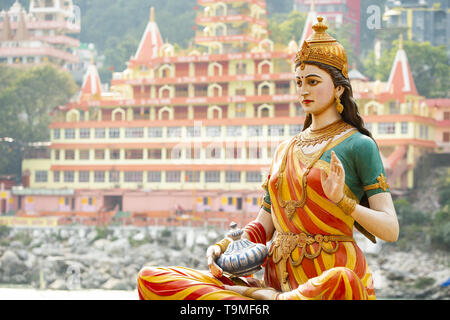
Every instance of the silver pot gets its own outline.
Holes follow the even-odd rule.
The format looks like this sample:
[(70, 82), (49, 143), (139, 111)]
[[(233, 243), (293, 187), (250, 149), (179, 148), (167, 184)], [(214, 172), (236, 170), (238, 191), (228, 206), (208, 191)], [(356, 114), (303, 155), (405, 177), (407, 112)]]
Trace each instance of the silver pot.
[(232, 241), (228, 246), (226, 251), (217, 258), (216, 263), (222, 270), (235, 276), (246, 276), (254, 273), (261, 269), (261, 266), (268, 253), (268, 250), (266, 246), (262, 244), (252, 242), (247, 239), (241, 239), (244, 230), (237, 229), (237, 224), (233, 222), (230, 226), (231, 228), (227, 235)]

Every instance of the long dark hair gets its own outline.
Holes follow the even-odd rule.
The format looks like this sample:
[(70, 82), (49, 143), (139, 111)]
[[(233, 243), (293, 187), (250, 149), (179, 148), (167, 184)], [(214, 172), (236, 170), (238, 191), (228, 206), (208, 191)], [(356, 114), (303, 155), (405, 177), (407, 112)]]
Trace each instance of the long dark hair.
[[(364, 122), (359, 113), (358, 106), (354, 99), (351, 85), (349, 79), (345, 78), (340, 70), (332, 66), (323, 63), (312, 61), (305, 61), (304, 63), (315, 65), (327, 72), (331, 77), (335, 87), (340, 86), (344, 87), (344, 91), (340, 98), (340, 100), (344, 108), (343, 112), (341, 114), (342, 119), (347, 123), (355, 127), (361, 133), (369, 137), (375, 141), (370, 131), (364, 127)], [(375, 244), (376, 240), (375, 237), (366, 230), (355, 220), (355, 227)], [(312, 124), (312, 114), (307, 114), (304, 124), (303, 130), (307, 129)], [(364, 193), (359, 204), (369, 208), (368, 196)], [(296, 68), (301, 64), (299, 63)]]

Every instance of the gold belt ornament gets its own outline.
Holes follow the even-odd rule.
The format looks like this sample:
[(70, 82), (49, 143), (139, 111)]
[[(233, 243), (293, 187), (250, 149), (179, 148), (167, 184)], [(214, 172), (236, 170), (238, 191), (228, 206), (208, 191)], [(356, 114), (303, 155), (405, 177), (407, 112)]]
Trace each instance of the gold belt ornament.
[[(304, 257), (308, 259), (313, 259), (319, 256), (322, 250), (329, 254), (335, 253), (339, 248), (339, 242), (352, 242), (354, 241), (353, 237), (342, 235), (320, 235), (322, 234), (311, 235), (303, 232), (298, 234), (283, 232), (278, 232), (269, 251), (269, 256), (272, 257), (273, 261), (277, 265), (282, 262), (279, 266), (281, 268), (282, 282), (286, 286), (287, 280), (286, 262), (289, 259), (292, 265), (296, 266), (300, 265)], [(306, 245), (311, 245), (316, 242), (319, 246), (317, 251), (313, 253), (308, 253), (306, 249)], [(292, 252), (297, 248), (302, 248), (301, 253), (298, 259), (294, 260), (292, 257)], [(327, 248), (323, 243), (335, 242), (335, 247)]]

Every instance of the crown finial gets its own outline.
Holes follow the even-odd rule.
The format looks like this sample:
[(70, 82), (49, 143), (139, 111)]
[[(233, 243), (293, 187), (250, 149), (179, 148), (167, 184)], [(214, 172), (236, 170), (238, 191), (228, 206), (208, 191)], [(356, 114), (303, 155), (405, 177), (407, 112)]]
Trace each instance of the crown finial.
[(155, 21), (154, 11), (154, 7), (152, 6), (150, 10), (150, 21), (153, 22)]
[(312, 26), (313, 30), (317, 33), (325, 33), (325, 32), (328, 28), (328, 26), (323, 22), (323, 18), (322, 16), (318, 16), (317, 18), (318, 22)]
[(403, 34), (400, 34), (399, 37), (399, 50), (403, 50)]

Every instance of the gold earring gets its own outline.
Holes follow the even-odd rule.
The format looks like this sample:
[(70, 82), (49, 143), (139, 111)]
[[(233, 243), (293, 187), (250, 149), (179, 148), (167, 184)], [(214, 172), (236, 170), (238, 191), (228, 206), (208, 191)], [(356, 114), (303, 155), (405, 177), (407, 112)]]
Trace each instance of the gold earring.
[(344, 106), (341, 104), (340, 97), (337, 95), (335, 96), (336, 100), (336, 108), (339, 113), (342, 114), (343, 110), (344, 110)]

